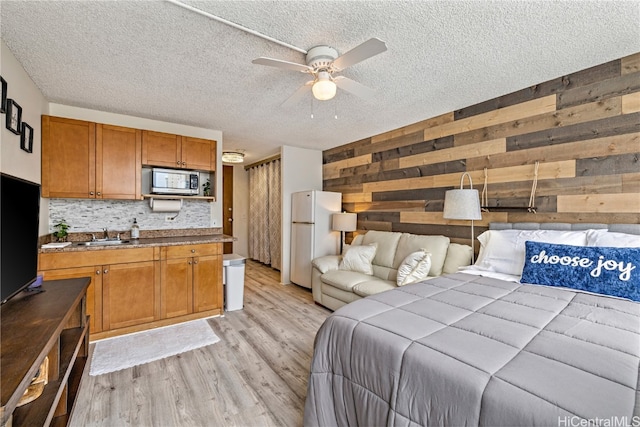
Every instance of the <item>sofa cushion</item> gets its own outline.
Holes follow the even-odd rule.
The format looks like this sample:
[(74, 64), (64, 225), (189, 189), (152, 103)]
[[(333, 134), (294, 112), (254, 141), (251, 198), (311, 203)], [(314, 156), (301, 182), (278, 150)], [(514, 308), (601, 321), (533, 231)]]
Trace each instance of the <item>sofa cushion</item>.
[(339, 270), (345, 270), (359, 272), (366, 274), (372, 275), (373, 271), (371, 263), (376, 253), (377, 243), (373, 243), (368, 245), (356, 246), (351, 247), (345, 252), (339, 265)]
[(375, 279), (359, 283), (353, 287), (353, 292), (361, 297), (365, 297), (396, 288), (395, 284), (391, 281), (387, 281), (379, 279)]
[(354, 271), (340, 270), (332, 270), (322, 275), (321, 278), (322, 282), (337, 288), (347, 291), (352, 291), (353, 287), (359, 283), (372, 280), (373, 276)]
[[(379, 245), (372, 263), (379, 266), (397, 269), (397, 265), (393, 265), (394, 258), (399, 240), (403, 233), (369, 230), (364, 236), (362, 243), (364, 245), (375, 243)], [(409, 251), (405, 256), (409, 253), (414, 251)]]
[(451, 242), (447, 250), (447, 256), (443, 268), (442, 274), (448, 274), (457, 272), (460, 267), (471, 265), (472, 253), (472, 248), (467, 245), (452, 243)]
[(397, 286), (401, 286), (423, 280), (428, 276), (431, 265), (431, 253), (421, 250), (412, 253), (405, 258), (398, 269), (396, 282)]
[(442, 274), (443, 267), (447, 253), (447, 249), (451, 240), (447, 236), (416, 235), (407, 233), (403, 233), (398, 243), (398, 246), (393, 263), (393, 267), (397, 269), (405, 258), (410, 254), (419, 250), (422, 248), (431, 253), (431, 268), (428, 276), (438, 276)]

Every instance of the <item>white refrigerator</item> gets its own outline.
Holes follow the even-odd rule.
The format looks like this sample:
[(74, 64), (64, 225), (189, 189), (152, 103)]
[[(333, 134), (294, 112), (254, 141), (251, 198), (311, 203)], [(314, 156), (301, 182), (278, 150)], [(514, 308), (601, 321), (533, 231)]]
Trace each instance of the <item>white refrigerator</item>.
[(291, 244), (291, 264), (290, 279), (292, 283), (311, 289), (311, 262), (314, 258), (327, 255), (335, 255), (339, 253), (340, 237), (340, 232), (332, 230), (332, 214), (341, 212), (342, 197), (341, 193), (321, 191), (305, 191), (292, 193), (292, 221)]

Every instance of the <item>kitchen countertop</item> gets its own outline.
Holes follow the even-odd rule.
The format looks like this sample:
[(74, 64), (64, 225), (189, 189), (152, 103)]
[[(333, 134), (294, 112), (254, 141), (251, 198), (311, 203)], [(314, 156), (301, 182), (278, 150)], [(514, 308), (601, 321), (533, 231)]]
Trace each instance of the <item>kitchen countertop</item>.
[(232, 236), (221, 234), (212, 234), (208, 235), (181, 236), (173, 237), (158, 237), (135, 239), (122, 239), (129, 240), (129, 243), (113, 245), (99, 245), (93, 246), (79, 245), (78, 242), (73, 242), (69, 245), (63, 248), (39, 248), (39, 253), (66, 252), (89, 251), (102, 250), (140, 248), (163, 246), (172, 246), (192, 244), (220, 243), (231, 242), (238, 240)]

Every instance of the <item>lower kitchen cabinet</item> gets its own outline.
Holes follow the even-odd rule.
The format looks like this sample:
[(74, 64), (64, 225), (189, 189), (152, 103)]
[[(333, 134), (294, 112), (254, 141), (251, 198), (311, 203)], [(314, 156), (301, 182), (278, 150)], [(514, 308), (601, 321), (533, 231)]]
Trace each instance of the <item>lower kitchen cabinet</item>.
[(157, 262), (150, 261), (144, 262), (104, 265), (103, 270), (103, 325), (105, 330), (111, 330), (148, 323), (160, 318), (160, 287), (157, 278), (156, 270)]
[(48, 280), (84, 277), (91, 277), (91, 282), (87, 294), (87, 312), (91, 317), (90, 331), (93, 340), (222, 313), (222, 243), (171, 246), (59, 252), (44, 252), (39, 255), (39, 272)]
[(94, 334), (102, 331), (102, 272), (101, 267), (82, 267), (43, 271), (42, 273), (45, 280), (71, 279), (73, 278), (90, 277), (91, 281), (86, 294), (86, 313), (90, 318), (90, 333)]
[(162, 248), (161, 275), (161, 292), (162, 298), (161, 311), (163, 319), (189, 314), (222, 309), (222, 244), (214, 244), (201, 244), (174, 246)]

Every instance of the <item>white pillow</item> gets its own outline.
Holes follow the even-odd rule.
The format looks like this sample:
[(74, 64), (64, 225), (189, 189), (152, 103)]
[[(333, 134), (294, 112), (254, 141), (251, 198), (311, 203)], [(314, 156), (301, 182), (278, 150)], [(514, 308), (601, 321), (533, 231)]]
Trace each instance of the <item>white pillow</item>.
[(401, 286), (423, 280), (427, 278), (431, 267), (431, 254), (423, 249), (422, 250), (411, 253), (403, 260), (398, 269), (397, 276), (397, 286)]
[(346, 270), (364, 273), (364, 274), (373, 275), (372, 261), (375, 256), (377, 248), (377, 243), (373, 243), (369, 245), (350, 246), (346, 251), (339, 266), (339, 270)]
[(606, 247), (640, 247), (640, 235), (635, 235), (616, 232), (610, 232), (604, 229), (600, 230), (592, 229), (587, 231), (587, 246)]
[(488, 230), (478, 236), (481, 246), (475, 266), (482, 270), (507, 274), (521, 276), (525, 262), (525, 241), (531, 241), (581, 246), (587, 245), (587, 230), (575, 231), (547, 230)]

